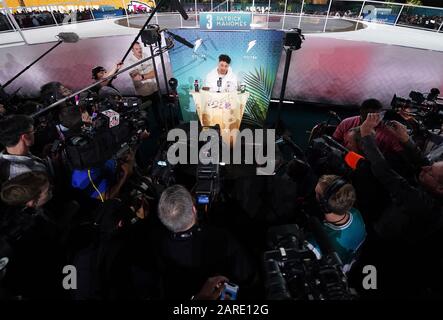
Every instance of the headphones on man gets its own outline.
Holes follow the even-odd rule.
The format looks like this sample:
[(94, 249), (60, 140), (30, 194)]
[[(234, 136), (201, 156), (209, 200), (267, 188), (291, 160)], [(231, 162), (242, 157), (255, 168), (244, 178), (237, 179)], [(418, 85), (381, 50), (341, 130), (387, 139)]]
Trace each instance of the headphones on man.
[(323, 212), (325, 213), (329, 213), (333, 211), (329, 205), (329, 201), (331, 197), (341, 189), (344, 185), (349, 184), (346, 180), (342, 178), (339, 178), (335, 180), (328, 186), (319, 200), (320, 206)]

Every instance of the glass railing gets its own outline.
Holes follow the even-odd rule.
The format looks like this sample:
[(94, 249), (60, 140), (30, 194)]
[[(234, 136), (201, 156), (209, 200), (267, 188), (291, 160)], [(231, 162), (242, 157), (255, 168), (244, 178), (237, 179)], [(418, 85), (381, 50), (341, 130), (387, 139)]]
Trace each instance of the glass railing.
[[(443, 18), (443, 8), (416, 6), (391, 2), (355, 0), (282, 0), (278, 1), (264, 0), (180, 0), (189, 16), (189, 20), (183, 20), (177, 12), (172, 12), (169, 5), (161, 6), (152, 22), (169, 27), (198, 27), (198, 13), (204, 11), (236, 11), (253, 12), (253, 28), (286, 29), (300, 27), (307, 32), (330, 32), (355, 30), (364, 26), (361, 22), (378, 23), (426, 30), (434, 32), (442, 32)], [(157, 3), (153, 0), (143, 1), (117, 0), (98, 0), (94, 1), (62, 2), (36, 7), (18, 7), (10, 8), (3, 5), (0, 9), (0, 33), (19, 31), (35, 28), (49, 27), (95, 20), (123, 18), (129, 22), (132, 17), (139, 15), (147, 15)]]
[(0, 33), (3, 32), (11, 32), (15, 30), (15, 29), (11, 20), (7, 13), (7, 10), (3, 9), (0, 9)]
[(443, 10), (439, 9), (424, 8), (418, 7), (405, 7), (400, 14), (398, 19), (397, 24), (401, 26), (418, 28), (430, 30), (432, 31), (441, 30), (443, 22)]

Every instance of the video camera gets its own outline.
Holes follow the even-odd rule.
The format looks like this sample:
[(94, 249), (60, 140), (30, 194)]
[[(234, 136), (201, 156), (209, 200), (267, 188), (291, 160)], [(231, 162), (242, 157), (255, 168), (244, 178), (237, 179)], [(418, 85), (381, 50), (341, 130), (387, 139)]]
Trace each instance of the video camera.
[[(196, 179), (197, 181), (195, 190), (197, 207), (210, 207), (210, 206), (216, 198), (220, 191), (220, 165), (217, 160), (214, 164), (214, 162), (206, 163), (208, 164), (202, 163), (199, 158), (199, 162), (197, 168)], [(219, 136), (219, 141), (221, 140), (220, 133), (220, 129), (218, 125), (212, 127), (203, 127), (201, 131), (208, 129), (212, 129), (216, 130)], [(206, 154), (207, 159), (211, 157), (211, 149), (209, 149)], [(199, 147), (200, 152), (202, 151)]]
[(410, 91), (409, 98), (410, 99), (394, 96), (391, 102), (393, 109), (397, 111), (403, 110), (416, 118), (423, 123), (426, 128), (431, 130), (434, 129), (441, 129), (443, 122), (443, 98), (439, 97), (440, 92), (437, 88), (433, 88), (426, 96), (422, 93), (414, 91)]
[(140, 141), (141, 135), (147, 128), (147, 113), (141, 106), (140, 100), (136, 98), (131, 98), (107, 99), (103, 101), (96, 100), (94, 96), (89, 95), (78, 101), (78, 105), (83, 114), (87, 116), (83, 117), (83, 125), (79, 133), (71, 134), (65, 139), (64, 148), (64, 155), (67, 162), (72, 169), (87, 169), (93, 167), (99, 166), (106, 161), (112, 158), (121, 158), (130, 149), (138, 145)]
[(324, 135), (319, 138), (313, 139), (307, 151), (307, 158), (308, 162), (317, 174), (322, 174), (334, 172), (335, 173), (344, 176), (348, 174), (352, 170), (356, 170), (360, 162), (364, 157), (348, 149), (327, 135)]
[(326, 254), (319, 261), (313, 251), (308, 248), (308, 244), (304, 239), (304, 233), (296, 224), (272, 227), (268, 232), (268, 241), (267, 245), (270, 250), (264, 253), (264, 266), (266, 277), (265, 288), (266, 286), (266, 298), (272, 300), (350, 300), (354, 298), (348, 286), (347, 280), (341, 269), (340, 261)]

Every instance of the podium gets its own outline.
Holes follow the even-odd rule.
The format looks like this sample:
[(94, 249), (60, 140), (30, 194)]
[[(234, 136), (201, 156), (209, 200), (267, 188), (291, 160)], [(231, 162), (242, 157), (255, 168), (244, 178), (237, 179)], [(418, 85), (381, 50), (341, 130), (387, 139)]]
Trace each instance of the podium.
[[(217, 123), (220, 127), (220, 133), (224, 142), (231, 147), (235, 145), (238, 131), (240, 127), (246, 104), (249, 97), (249, 93), (227, 92), (211, 92), (202, 90), (198, 92), (191, 91), (200, 123), (203, 126), (215, 126)], [(231, 134), (232, 130), (237, 130), (237, 132)]]

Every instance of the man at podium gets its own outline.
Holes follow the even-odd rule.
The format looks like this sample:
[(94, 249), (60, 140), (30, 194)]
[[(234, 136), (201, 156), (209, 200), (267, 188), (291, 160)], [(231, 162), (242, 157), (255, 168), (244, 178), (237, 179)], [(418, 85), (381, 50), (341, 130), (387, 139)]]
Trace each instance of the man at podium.
[(215, 92), (233, 92), (237, 90), (238, 81), (236, 76), (233, 72), (231, 66), (230, 68), (231, 59), (228, 55), (224, 54), (219, 55), (219, 61), (217, 67), (210, 72), (206, 77), (205, 82), (203, 89)]

